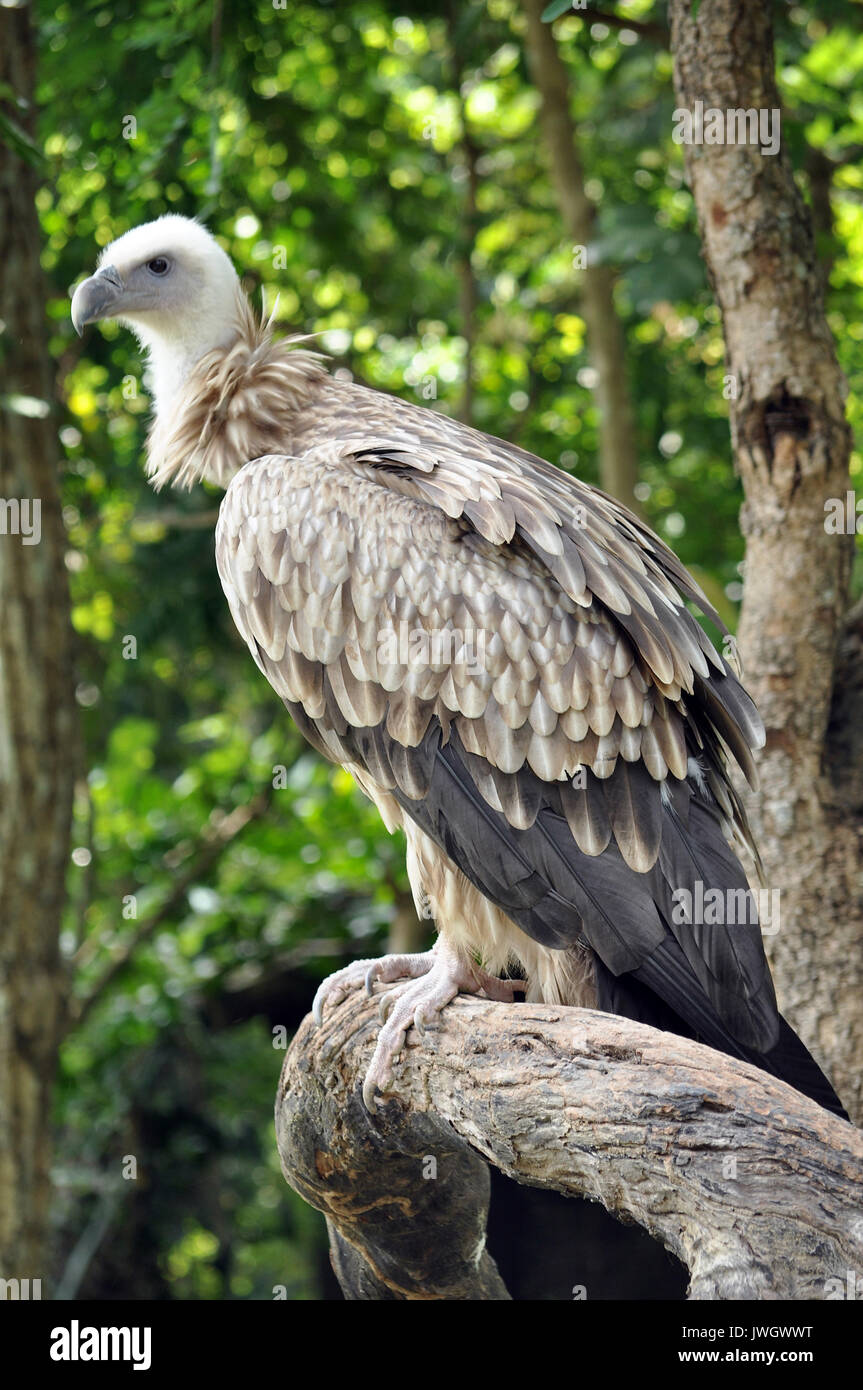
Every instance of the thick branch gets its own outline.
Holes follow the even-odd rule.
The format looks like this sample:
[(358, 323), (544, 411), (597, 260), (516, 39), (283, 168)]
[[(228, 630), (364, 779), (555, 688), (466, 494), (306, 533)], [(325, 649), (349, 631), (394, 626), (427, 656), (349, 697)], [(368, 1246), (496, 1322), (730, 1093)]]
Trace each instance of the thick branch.
[(863, 1139), (857, 1131), (774, 1078), (700, 1045), (609, 1014), (547, 1005), (506, 1005), (459, 997), (420, 1046), (409, 1045), (399, 1066), (392, 1099), (374, 1120), (363, 1110), (358, 1092), (377, 1028), (377, 1004), (356, 991), (316, 1029), (307, 1017), (287, 1055), (277, 1097), (276, 1124), (283, 1169), (291, 1186), (328, 1217), (337, 1273), (349, 1298), (506, 1298), (492, 1261), (482, 1249), (488, 1188), (478, 1153), (518, 1182), (601, 1201), (610, 1211), (636, 1220), (688, 1265), (691, 1299), (821, 1299), (863, 1259)]

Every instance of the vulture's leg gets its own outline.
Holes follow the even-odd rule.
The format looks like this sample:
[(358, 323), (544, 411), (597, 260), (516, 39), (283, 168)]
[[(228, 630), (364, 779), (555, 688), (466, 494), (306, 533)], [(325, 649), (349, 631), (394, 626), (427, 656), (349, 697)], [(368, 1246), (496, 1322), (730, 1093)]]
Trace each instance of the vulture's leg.
[(525, 990), (525, 981), (502, 980), (488, 974), (441, 935), (430, 952), (418, 957), (386, 957), (378, 963), (380, 970), (370, 969), (366, 980), (369, 991), (375, 978), (385, 982), (397, 978), (389, 972), (389, 962), (403, 960), (424, 962), (424, 970), (415, 969), (413, 979), (401, 981), (397, 987), (383, 996), (381, 1003), (381, 1016), (384, 1021), (363, 1086), (363, 1099), (368, 1110), (374, 1111), (377, 1091), (384, 1091), (392, 1079), (393, 1063), (401, 1051), (408, 1031), (414, 1025), (421, 1036), (434, 1019), (458, 993), (478, 994), (482, 992), (489, 998), (513, 1003), (516, 990)]

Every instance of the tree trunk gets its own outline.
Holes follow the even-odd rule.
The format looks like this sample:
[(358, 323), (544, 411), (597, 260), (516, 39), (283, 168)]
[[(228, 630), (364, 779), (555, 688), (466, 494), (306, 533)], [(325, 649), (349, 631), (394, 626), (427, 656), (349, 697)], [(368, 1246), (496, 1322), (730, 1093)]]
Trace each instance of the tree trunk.
[(609, 1211), (638, 1222), (687, 1265), (692, 1299), (831, 1299), (848, 1297), (846, 1277), (863, 1259), (863, 1135), (765, 1072), (688, 1040), (606, 1013), (547, 1005), (506, 1005), (459, 996), (420, 1041), (412, 1030), (389, 1098), (372, 1118), (363, 1107), (359, 1089), (377, 1031), (379, 1002), (357, 989), (316, 1028), (307, 1017), (287, 1054), (276, 1100), (276, 1127), (283, 1170), (292, 1187), (327, 1216), (334, 1268), (347, 1298), (367, 1300), (506, 1299), (507, 1292), (484, 1244), (489, 1178), (479, 1154), (516, 1181), (601, 1201)]
[(48, 1202), (51, 1102), (63, 988), (58, 941), (67, 862), (77, 728), (71, 674), (71, 633), (64, 556), (64, 537), (57, 486), (58, 457), (51, 362), (47, 350), (46, 294), (40, 263), (41, 236), (34, 204), (38, 181), (32, 162), (34, 46), (28, 8), (0, 8), (0, 102), (15, 131), (0, 147), (0, 316), (5, 329), (0, 337), (0, 602), (0, 1048), (0, 1275), (9, 1279), (41, 1278), (44, 1270), (44, 1235)]
[[(581, 303), (590, 358), (597, 375), (596, 395), (600, 416), (600, 476), (602, 488), (636, 512), (642, 510), (633, 492), (639, 475), (632, 406), (627, 383), (624, 335), (614, 302), (615, 272), (611, 266), (588, 262), (582, 272)], [(570, 107), (568, 72), (558, 50), (550, 25), (541, 21), (547, 0), (523, 0), (527, 23), (527, 57), (532, 79), (539, 93), (541, 122), (563, 223), (575, 246), (589, 250), (596, 235), (596, 207), (587, 195), (576, 130)]]
[[(784, 147), (771, 157), (753, 143), (692, 144), (683, 147), (710, 275), (722, 315), (726, 345), (732, 441), (745, 492), (742, 526), (747, 542), (744, 600), (739, 639), (748, 682), (768, 732), (754, 819), (769, 886), (781, 892), (781, 928), (771, 948), (780, 1004), (834, 1081), (849, 1110), (860, 1115), (863, 1070), (861, 816), (863, 761), (857, 741), (858, 766), (844, 791), (831, 776), (832, 746), (850, 735), (830, 720), (837, 689), (837, 653), (846, 612), (853, 539), (825, 528), (825, 502), (847, 495), (850, 437), (843, 406), (846, 389), (827, 324), (811, 223)], [(696, 13), (688, 0), (671, 0), (672, 40), (678, 108), (692, 111), (697, 100), (720, 111), (779, 111), (769, 5), (748, 0), (703, 0)], [(842, 716), (860, 723), (859, 679), (856, 702)]]

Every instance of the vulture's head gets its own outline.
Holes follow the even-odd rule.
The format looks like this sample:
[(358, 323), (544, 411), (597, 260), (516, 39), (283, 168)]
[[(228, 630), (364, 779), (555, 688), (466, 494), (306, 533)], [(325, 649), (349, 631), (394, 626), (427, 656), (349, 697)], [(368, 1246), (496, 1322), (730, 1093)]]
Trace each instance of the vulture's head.
[(98, 271), (76, 288), (71, 305), (72, 322), (79, 335), (87, 323), (113, 317), (132, 329), (149, 354), (149, 367), (158, 407), (183, 381), (198, 360), (213, 349), (228, 347), (239, 335), (244, 298), (232, 262), (204, 226), (180, 215), (167, 215), (126, 232), (101, 252)]

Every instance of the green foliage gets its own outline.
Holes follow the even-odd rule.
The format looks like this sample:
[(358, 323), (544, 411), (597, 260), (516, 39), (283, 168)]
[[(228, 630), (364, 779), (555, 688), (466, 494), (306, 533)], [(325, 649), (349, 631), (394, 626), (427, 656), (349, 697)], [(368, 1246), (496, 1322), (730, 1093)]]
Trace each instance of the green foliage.
[[(277, 305), (280, 325), (319, 334), (335, 365), (368, 383), (452, 412), (460, 407), (468, 345), (459, 312), (462, 262), (468, 252), (480, 303), (471, 331), (476, 423), (597, 482), (597, 421), (574, 266), (549, 180), (523, 55), (524, 18), (513, 0), (472, 0), (451, 10), (417, 2), (245, 4), (240, 0), (92, 0), (85, 6), (40, 0), (41, 214), (51, 343), (67, 407), (59, 435), (86, 762), (79, 784), (64, 953), (75, 962), (75, 1003), (85, 1014), (65, 1045), (58, 1108), (58, 1273), (78, 1240), (103, 1221), (104, 1233), (81, 1288), (131, 1297), (270, 1297), (279, 1283), (294, 1297), (320, 1296), (317, 1218), (288, 1194), (275, 1166), (268, 1117), (281, 1056), (268, 1029), (300, 1015), (320, 977), (346, 956), (378, 951), (407, 890), (401, 851), (344, 775), (325, 768), (305, 748), (234, 633), (212, 561), (215, 492), (153, 497), (141, 469), (148, 410), (135, 340), (112, 325), (76, 340), (68, 316), (68, 287), (91, 269), (98, 249), (127, 228), (170, 210), (204, 217), (244, 272), (249, 292)], [(679, 149), (672, 142), (671, 57), (649, 41), (556, 3), (545, 10), (567, 61), (589, 190), (601, 209), (595, 255), (617, 266), (642, 467), (639, 491), (648, 518), (733, 611), (739, 596), (739, 489), (730, 464), (721, 326), (706, 283)], [(805, 194), (811, 148), (836, 161), (829, 317), (849, 380), (858, 384), (863, 364), (863, 172), (849, 157), (863, 135), (863, 49), (847, 4), (783, 10), (777, 37), (787, 140)], [(225, 817), (270, 788), (270, 806), (213, 856), (205, 854)], [(476, 220), (466, 219), (466, 126), (478, 173)], [(625, 12), (662, 23), (665, 8), (640, 0)], [(138, 1156), (138, 1179), (119, 1176), (127, 1154)], [(267, 995), (271, 982), (285, 981), (284, 1007)], [(285, 766), (287, 785), (272, 791), (274, 768)], [(851, 423), (860, 426), (860, 398), (851, 392)]]
[(544, 22), (549, 23), (556, 19), (571, 9), (571, 0), (553, 0), (543, 12), (541, 17)]

